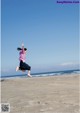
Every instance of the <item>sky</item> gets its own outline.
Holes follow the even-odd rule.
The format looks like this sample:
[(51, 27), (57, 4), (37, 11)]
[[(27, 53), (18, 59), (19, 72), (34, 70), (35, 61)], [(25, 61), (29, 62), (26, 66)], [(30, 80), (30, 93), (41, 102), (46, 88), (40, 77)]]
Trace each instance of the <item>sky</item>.
[(78, 68), (79, 60), (79, 4), (61, 4), (57, 3), (57, 0), (2, 0), (1, 3), (1, 70), (3, 75), (23, 73), (21, 72), (15, 72), (16, 66), (20, 65), (19, 64), (19, 52), (17, 51), (17, 47), (21, 47), (21, 44), (24, 43), (24, 46), (27, 47), (26, 63), (30, 65), (32, 70), (31, 72), (40, 72), (61, 70), (70, 69), (76, 69)]

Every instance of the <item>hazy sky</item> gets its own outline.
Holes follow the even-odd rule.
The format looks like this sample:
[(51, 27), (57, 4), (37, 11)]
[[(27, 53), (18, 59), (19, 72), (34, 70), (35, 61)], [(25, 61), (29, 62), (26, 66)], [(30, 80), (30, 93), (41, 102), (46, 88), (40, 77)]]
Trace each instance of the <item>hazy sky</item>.
[(27, 52), (26, 61), (32, 68), (32, 72), (47, 71), (61, 70), (66, 69), (70, 69), (77, 68), (77, 67), (79, 60), (79, 11), (79, 4), (57, 4), (57, 0), (2, 0), (1, 7), (1, 53), (2, 51), (1, 57), (2, 73), (10, 74), (12, 73), (19, 74), (15, 72), (15, 69), (19, 64), (18, 56), (19, 58), (19, 53), (16, 48), (21, 46), (22, 41), (28, 50)]

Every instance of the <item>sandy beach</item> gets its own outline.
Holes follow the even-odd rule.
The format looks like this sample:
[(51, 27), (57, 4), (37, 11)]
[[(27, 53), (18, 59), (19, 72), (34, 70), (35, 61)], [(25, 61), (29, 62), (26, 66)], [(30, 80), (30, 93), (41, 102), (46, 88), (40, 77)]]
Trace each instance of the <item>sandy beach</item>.
[(80, 112), (79, 109), (79, 75), (75, 74), (71, 75), (69, 75), (55, 76), (43, 77), (21, 78), (16, 78), (4, 80), (1, 83), (1, 102), (4, 103), (10, 103), (10, 113), (78, 113)]

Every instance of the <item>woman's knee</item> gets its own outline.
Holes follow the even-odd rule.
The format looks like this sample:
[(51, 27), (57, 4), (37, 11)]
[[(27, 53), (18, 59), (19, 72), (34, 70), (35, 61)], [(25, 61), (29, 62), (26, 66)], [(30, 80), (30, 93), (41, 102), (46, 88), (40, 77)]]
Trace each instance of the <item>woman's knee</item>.
[(29, 70), (31, 70), (31, 66), (29, 66)]

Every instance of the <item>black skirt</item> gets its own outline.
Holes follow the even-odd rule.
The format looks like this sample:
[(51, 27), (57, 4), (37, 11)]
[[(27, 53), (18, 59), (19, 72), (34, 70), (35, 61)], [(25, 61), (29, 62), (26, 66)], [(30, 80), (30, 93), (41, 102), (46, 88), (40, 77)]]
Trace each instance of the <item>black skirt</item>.
[(29, 65), (22, 61), (20, 61), (20, 65), (19, 69), (22, 70), (31, 70), (31, 67)]

